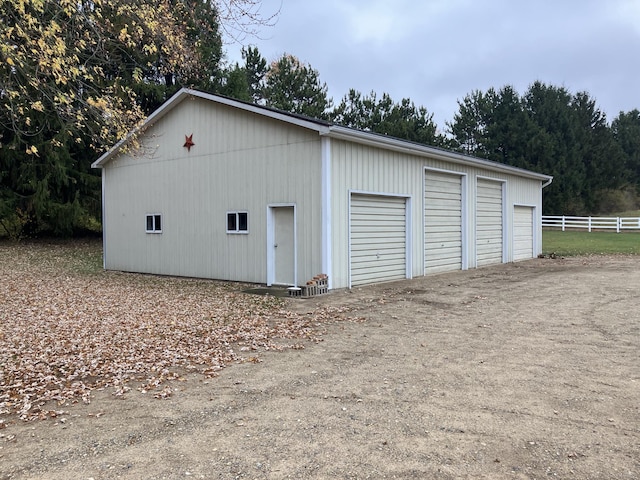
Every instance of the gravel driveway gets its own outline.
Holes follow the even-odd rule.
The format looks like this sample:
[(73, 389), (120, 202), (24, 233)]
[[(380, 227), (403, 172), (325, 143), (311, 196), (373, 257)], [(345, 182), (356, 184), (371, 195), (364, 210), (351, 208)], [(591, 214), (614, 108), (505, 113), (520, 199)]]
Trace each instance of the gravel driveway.
[(312, 317), (314, 312), (346, 312), (352, 319), (325, 323), (296, 348), (277, 351), (260, 349), (221, 370), (215, 379), (187, 371), (169, 383), (171, 394), (159, 399), (134, 389), (116, 397), (111, 387), (91, 391), (91, 403), (66, 406), (56, 417), (36, 422), (16, 421), (15, 414), (2, 416), (5, 428), (0, 429), (0, 479), (209, 478), (213, 479), (418, 478), (450, 479), (469, 478), (506, 479), (557, 478), (596, 479), (640, 479), (640, 257), (621, 256), (535, 260), (337, 292), (307, 300), (288, 300), (281, 314), (291, 319)]

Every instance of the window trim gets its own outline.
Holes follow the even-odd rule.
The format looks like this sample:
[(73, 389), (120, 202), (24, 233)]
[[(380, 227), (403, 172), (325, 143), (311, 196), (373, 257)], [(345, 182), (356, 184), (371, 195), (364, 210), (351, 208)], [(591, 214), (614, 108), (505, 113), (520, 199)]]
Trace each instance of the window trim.
[[(145, 232), (149, 234), (162, 234), (163, 232), (162, 228), (163, 224), (162, 218), (162, 214), (158, 213), (153, 213), (149, 214), (146, 214), (145, 219)], [(149, 222), (151, 218), (152, 228), (150, 229), (148, 228)], [(156, 228), (157, 223), (159, 223), (159, 228)]]
[[(248, 224), (248, 211), (244, 210), (240, 210), (236, 211), (226, 211), (226, 234), (238, 234), (245, 235), (249, 233)], [(235, 216), (235, 223), (236, 229), (229, 229), (229, 220), (232, 215)], [(242, 230), (240, 228), (240, 215), (245, 215), (245, 220), (246, 228)]]

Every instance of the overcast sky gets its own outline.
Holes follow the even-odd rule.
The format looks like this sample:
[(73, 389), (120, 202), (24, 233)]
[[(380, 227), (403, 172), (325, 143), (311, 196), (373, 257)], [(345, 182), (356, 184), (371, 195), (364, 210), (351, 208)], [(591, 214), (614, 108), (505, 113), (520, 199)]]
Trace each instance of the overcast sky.
[[(566, 88), (572, 93), (587, 91), (610, 121), (620, 112), (640, 108), (640, 0), (290, 0), (262, 0), (262, 11), (265, 15), (281, 9), (275, 26), (261, 30), (260, 38), (247, 38), (246, 43), (255, 44), (268, 62), (290, 52), (317, 70), (336, 105), (351, 87), (366, 95), (373, 90), (380, 96), (387, 91), (396, 102), (407, 97), (433, 114), (440, 130), (458, 110), (457, 101), (472, 91), (511, 85), (522, 95), (535, 80)], [(226, 48), (230, 61), (240, 60), (240, 45), (229, 44)]]

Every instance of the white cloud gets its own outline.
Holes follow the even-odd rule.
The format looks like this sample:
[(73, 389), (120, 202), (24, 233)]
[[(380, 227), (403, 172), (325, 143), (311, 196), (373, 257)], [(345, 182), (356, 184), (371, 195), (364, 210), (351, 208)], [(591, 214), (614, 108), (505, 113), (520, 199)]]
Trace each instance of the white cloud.
[(373, 42), (380, 46), (384, 47), (390, 44), (396, 44), (413, 35), (417, 32), (425, 32), (434, 25), (437, 25), (440, 17), (466, 4), (469, 0), (434, 0), (426, 2), (399, 0), (392, 2), (385, 0), (363, 2), (359, 1), (328, 2), (328, 5), (333, 5), (335, 9), (334, 15), (338, 18), (342, 17), (347, 25), (347, 29), (344, 33), (346, 38), (359, 43)]
[(612, 8), (613, 16), (617, 18), (622, 23), (626, 24), (635, 30), (636, 34), (640, 34), (640, 2), (637, 0), (620, 0), (617, 2), (613, 2)]
[[(407, 97), (435, 114), (435, 120), (441, 128), (457, 111), (456, 101), (476, 89), (513, 85), (521, 94), (536, 80), (565, 87), (572, 92), (587, 90), (611, 119), (621, 110), (640, 108), (640, 95), (636, 86), (640, 71), (635, 52), (640, 51), (640, 0), (539, 0), (535, 2), (519, 0), (324, 0), (283, 0), (281, 15), (276, 26), (262, 33), (266, 40), (256, 40), (261, 53), (270, 61), (286, 51), (295, 55), (319, 71), (321, 80), (328, 84), (330, 94), (337, 103), (350, 87), (368, 94), (372, 89), (379, 94), (387, 92), (396, 100)], [(280, 0), (263, 0), (267, 11), (271, 3), (280, 4)]]
[(339, 8), (347, 20), (347, 26), (345, 34), (352, 40), (359, 43), (370, 42), (380, 43), (388, 41), (388, 40), (398, 28), (396, 24), (398, 19), (393, 17), (393, 12), (389, 12), (388, 5), (373, 4), (373, 8), (364, 11), (353, 5), (344, 2)]

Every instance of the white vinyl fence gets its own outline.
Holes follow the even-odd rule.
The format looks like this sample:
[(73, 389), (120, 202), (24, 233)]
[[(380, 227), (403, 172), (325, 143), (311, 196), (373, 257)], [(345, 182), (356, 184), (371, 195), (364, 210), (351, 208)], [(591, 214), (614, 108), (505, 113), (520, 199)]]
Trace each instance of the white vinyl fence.
[(590, 232), (593, 230), (614, 230), (619, 233), (624, 230), (633, 230), (640, 231), (640, 218), (636, 217), (593, 217), (563, 216), (542, 216), (542, 227), (549, 227), (558, 228), (563, 231), (570, 229), (584, 229)]

